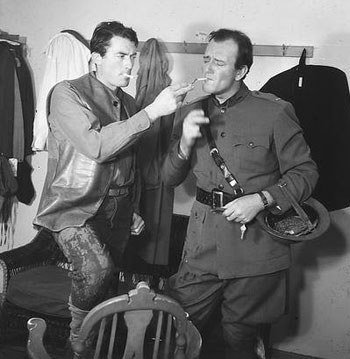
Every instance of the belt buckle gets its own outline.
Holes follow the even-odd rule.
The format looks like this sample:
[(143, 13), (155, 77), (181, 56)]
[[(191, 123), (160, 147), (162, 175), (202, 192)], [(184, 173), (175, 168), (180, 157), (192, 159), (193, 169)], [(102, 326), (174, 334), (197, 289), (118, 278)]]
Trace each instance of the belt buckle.
[(218, 189), (213, 189), (212, 192), (212, 209), (218, 209), (222, 208), (224, 204), (223, 202), (223, 198), (224, 196), (223, 191), (217, 190)]

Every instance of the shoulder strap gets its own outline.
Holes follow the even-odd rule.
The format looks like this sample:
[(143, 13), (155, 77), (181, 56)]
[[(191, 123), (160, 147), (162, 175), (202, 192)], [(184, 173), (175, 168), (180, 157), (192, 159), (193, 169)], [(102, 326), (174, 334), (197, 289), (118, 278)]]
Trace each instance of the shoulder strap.
[(289, 190), (288, 191), (287, 184), (284, 182), (280, 182), (278, 185), (286, 197), (290, 202), (295, 211), (307, 226), (309, 231), (312, 231), (315, 227), (315, 226), (310, 220), (307, 214), (301, 206), (293, 196)]
[[(243, 188), (242, 188), (233, 174), (229, 170), (224, 160), (221, 156), (211, 132), (210, 128), (210, 124), (202, 127), (208, 142), (210, 156), (212, 157), (215, 163), (218, 167), (222, 173), (225, 179), (233, 189), (235, 194), (243, 194), (244, 192)], [(208, 107), (208, 98), (205, 98), (202, 102), (202, 108), (204, 112), (205, 116), (209, 118)]]

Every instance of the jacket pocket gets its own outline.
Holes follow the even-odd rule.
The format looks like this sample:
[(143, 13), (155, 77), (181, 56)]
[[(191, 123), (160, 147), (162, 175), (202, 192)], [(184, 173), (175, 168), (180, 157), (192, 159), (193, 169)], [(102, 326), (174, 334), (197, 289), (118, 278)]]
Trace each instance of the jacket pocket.
[(238, 135), (234, 135), (232, 139), (233, 144), (234, 158), (240, 169), (241, 170), (256, 173), (264, 173), (267, 171), (274, 170), (278, 165), (277, 159), (272, 150), (271, 141), (268, 135), (250, 135), (244, 136)]

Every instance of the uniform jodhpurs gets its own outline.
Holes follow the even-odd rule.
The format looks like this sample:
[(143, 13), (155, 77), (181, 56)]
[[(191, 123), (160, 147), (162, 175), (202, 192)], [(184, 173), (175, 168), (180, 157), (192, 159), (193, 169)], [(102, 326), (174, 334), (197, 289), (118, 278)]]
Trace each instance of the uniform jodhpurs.
[(217, 307), (221, 306), (222, 319), (221, 323), (225, 345), (226, 359), (257, 359), (255, 352), (255, 342), (259, 325), (273, 322), (280, 318), (285, 311), (286, 295), (286, 270), (259, 276), (221, 280), (213, 274), (203, 272), (192, 266), (187, 261), (182, 261), (178, 272), (168, 280), (168, 294), (178, 300), (199, 330), (202, 330)]

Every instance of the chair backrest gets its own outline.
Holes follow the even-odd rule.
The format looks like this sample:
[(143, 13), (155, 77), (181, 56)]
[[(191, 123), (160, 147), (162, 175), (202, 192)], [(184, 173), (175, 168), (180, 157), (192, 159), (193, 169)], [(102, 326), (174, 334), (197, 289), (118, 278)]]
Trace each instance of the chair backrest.
[[(93, 342), (94, 358), (114, 359), (118, 358), (129, 359), (153, 359), (162, 358), (187, 359), (198, 358), (201, 346), (201, 338), (199, 332), (188, 319), (186, 313), (176, 301), (165, 295), (157, 294), (144, 282), (139, 282), (136, 287), (127, 294), (109, 299), (98, 305), (89, 312), (82, 324), (79, 335), (78, 340), (74, 342), (73, 349), (77, 359), (87, 350), (87, 344)], [(40, 320), (31, 318), (28, 322), (29, 335), (28, 344), (28, 353), (32, 359), (47, 359), (43, 354), (42, 337), (44, 330), (43, 324)], [(92, 340), (93, 334), (98, 331), (97, 339)]]

